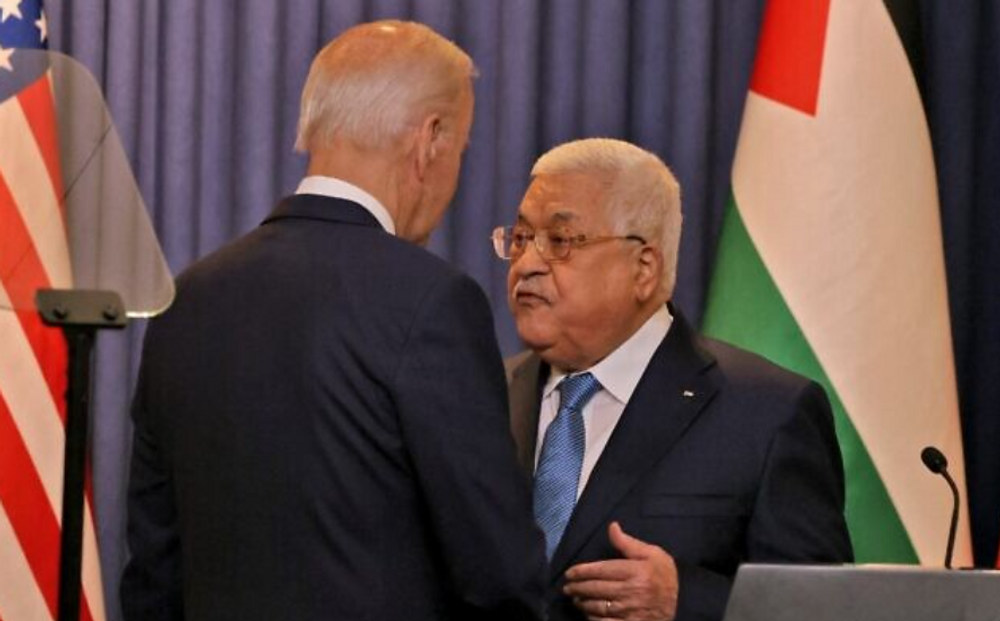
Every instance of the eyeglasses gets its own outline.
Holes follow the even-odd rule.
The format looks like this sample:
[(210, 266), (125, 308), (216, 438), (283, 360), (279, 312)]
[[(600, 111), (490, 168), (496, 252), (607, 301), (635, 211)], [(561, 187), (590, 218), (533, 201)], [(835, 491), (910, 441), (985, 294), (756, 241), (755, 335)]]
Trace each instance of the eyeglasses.
[(496, 227), (491, 236), (494, 249), (498, 257), (505, 260), (516, 260), (526, 251), (529, 242), (533, 242), (538, 253), (547, 262), (567, 261), (572, 250), (601, 242), (616, 240), (635, 241), (646, 245), (646, 239), (635, 235), (589, 237), (583, 234), (575, 234), (564, 227), (534, 230), (521, 226), (512, 227)]

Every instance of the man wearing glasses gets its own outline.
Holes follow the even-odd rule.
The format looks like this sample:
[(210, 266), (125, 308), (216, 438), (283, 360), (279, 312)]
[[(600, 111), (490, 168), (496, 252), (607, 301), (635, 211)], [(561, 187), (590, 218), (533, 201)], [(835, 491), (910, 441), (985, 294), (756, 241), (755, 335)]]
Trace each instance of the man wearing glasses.
[(721, 619), (738, 564), (745, 562), (849, 562), (853, 556), (844, 518), (844, 475), (828, 399), (820, 386), (749, 353), (698, 335), (670, 301), (674, 286), (681, 222), (679, 185), (657, 156), (619, 140), (587, 139), (558, 146), (537, 161), (514, 227), (498, 228), (492, 237), (497, 255), (510, 261), (508, 299), (520, 336), (531, 350), (508, 361), (513, 430), (522, 466), (534, 476), (534, 513), (545, 534), (552, 580), (547, 595), (550, 619)]

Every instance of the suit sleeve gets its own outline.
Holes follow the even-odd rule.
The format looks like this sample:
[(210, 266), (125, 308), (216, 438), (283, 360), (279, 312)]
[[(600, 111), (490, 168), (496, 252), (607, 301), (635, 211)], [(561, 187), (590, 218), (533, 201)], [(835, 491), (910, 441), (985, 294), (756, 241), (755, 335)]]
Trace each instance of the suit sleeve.
[(770, 446), (748, 532), (748, 560), (752, 562), (789, 562), (844, 563), (853, 561), (853, 552), (844, 516), (845, 496), (843, 466), (829, 402), (823, 390), (818, 384), (811, 383), (798, 400), (796, 413), (779, 430)]
[[(135, 620), (152, 621), (183, 620), (179, 537), (173, 500), (173, 491), (160, 447), (152, 431), (149, 411), (146, 406), (145, 366), (149, 363), (144, 360), (132, 409), (134, 429), (131, 469), (128, 490), (128, 517), (127, 538), (131, 555), (123, 574), (120, 589), (123, 617), (127, 621)], [(149, 355), (148, 337), (143, 356)]]
[[(853, 552), (844, 516), (845, 491), (842, 460), (829, 403), (823, 388), (811, 381), (794, 402), (794, 411), (778, 429), (768, 447), (758, 489), (747, 528), (746, 563), (847, 563), (853, 561)], [(683, 613), (685, 619), (722, 619), (731, 586), (731, 579), (702, 567), (679, 564), (679, 588), (678, 613)]]
[(541, 619), (545, 571), (542, 538), (533, 520), (528, 484), (516, 463), (514, 444), (510, 435), (504, 370), (494, 334), (492, 316), (484, 294), (470, 278), (454, 276), (427, 293), (416, 318), (393, 383), (404, 439), (412, 458), (437, 543), (450, 574), (451, 589), (469, 609), (467, 616), (478, 618)]

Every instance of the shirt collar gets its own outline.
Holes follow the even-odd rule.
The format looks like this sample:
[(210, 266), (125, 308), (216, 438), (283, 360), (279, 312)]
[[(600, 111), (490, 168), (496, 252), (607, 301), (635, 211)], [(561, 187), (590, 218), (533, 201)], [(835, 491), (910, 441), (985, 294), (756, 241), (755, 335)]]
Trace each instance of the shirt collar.
[(348, 182), (332, 177), (317, 175), (305, 177), (300, 183), (295, 194), (311, 194), (343, 199), (357, 203), (370, 212), (388, 233), (395, 235), (395, 228), (394, 223), (387, 209), (374, 197), (362, 189)]
[[(627, 404), (650, 361), (672, 325), (673, 317), (664, 304), (628, 339), (610, 354), (589, 369), (583, 371), (592, 373), (605, 391), (622, 404)], [(543, 391), (543, 398), (547, 398), (568, 374), (553, 367)]]

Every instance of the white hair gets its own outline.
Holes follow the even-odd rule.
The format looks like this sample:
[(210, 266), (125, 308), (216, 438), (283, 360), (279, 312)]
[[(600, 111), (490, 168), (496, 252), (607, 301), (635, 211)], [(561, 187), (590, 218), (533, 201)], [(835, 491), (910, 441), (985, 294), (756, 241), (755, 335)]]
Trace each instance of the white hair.
[(676, 268), (682, 224), (680, 186), (670, 169), (656, 155), (627, 142), (605, 138), (590, 138), (565, 143), (552, 149), (539, 158), (531, 172), (531, 176), (573, 174), (592, 175), (607, 181), (609, 189), (605, 196), (604, 208), (616, 235), (639, 235), (660, 252), (663, 258), (663, 273), (660, 283), (660, 293), (668, 299), (672, 296), (676, 281)]
[(461, 92), (476, 74), (472, 59), (456, 45), (420, 23), (386, 20), (358, 25), (343, 32), (319, 52), (312, 63), (302, 94), (296, 149), (300, 151), (310, 151), (330, 145), (335, 138), (343, 138), (364, 149), (381, 150), (395, 147), (403, 135), (429, 114), (437, 112), (447, 119), (456, 113)]

